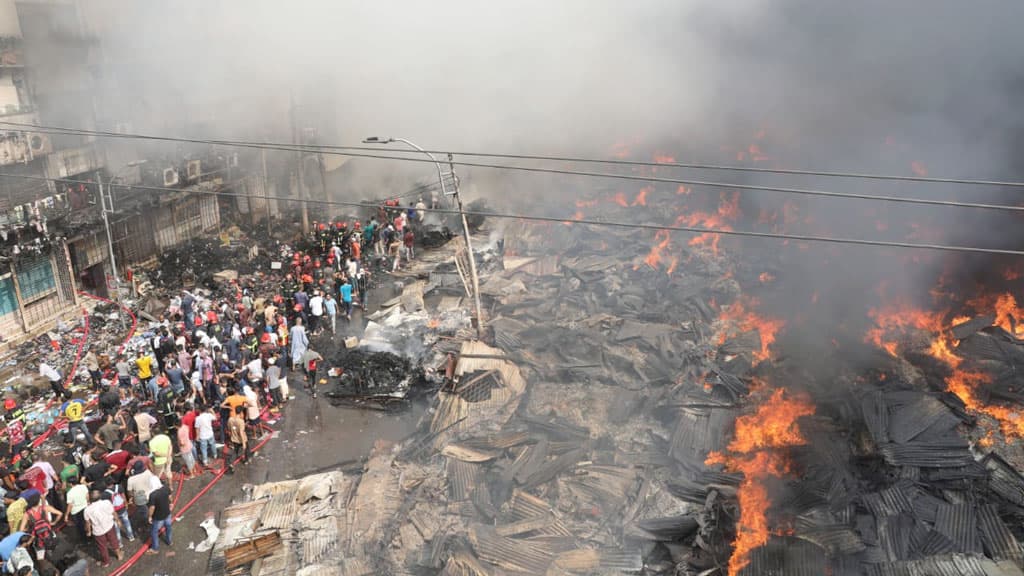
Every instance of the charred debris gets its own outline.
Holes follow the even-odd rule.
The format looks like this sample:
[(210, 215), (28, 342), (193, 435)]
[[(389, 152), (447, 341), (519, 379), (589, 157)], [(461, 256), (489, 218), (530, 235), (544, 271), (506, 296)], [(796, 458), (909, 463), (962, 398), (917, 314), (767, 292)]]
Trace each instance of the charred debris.
[[(909, 361), (890, 357), (862, 343), (855, 356), (877, 360), (872, 369), (836, 361), (829, 377), (811, 376), (791, 362), (763, 358), (779, 325), (749, 312), (752, 299), (741, 290), (734, 264), (705, 245), (677, 249), (679, 273), (669, 274), (634, 237), (582, 225), (520, 225), (505, 231), (502, 263), (483, 277), (481, 289), (488, 303), (488, 342), (473, 341), (466, 327), (431, 342), (430, 373), (446, 352), (455, 352), (454, 381), (438, 389), (419, 432), (399, 446), (379, 445), (365, 464), (329, 481), (342, 489), (295, 505), (293, 523), (267, 528), (259, 513), (251, 516), (251, 531), (280, 530), (286, 543), (269, 573), (356, 574), (498, 575), (503, 574), (728, 574), (738, 532), (742, 534), (744, 476), (707, 461), (731, 442), (738, 418), (749, 414), (772, 388), (798, 389), (814, 403), (813, 414), (798, 419), (805, 439), (784, 450), (787, 471), (766, 483), (765, 538), (749, 552), (736, 574), (911, 576), (1021, 575), (1024, 486), (1019, 453), (1006, 445), (980, 447), (976, 417), (942, 385), (943, 370), (908, 352)], [(1002, 378), (991, 394), (1019, 402), (1014, 368), (1024, 357), (1023, 343), (982, 321), (958, 329), (963, 353), (998, 368)], [(443, 286), (438, 270), (424, 271), (427, 312), (438, 315), (458, 298), (457, 288)], [(315, 535), (301, 525), (332, 516), (330, 543), (308, 558)]]

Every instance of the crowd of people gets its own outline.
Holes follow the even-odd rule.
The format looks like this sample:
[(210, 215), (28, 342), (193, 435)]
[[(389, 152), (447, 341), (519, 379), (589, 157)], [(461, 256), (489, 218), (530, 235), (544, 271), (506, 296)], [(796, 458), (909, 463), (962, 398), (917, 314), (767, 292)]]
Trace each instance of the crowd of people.
[(370, 288), (370, 259), (390, 255), (392, 270), (413, 257), (414, 221), (421, 221), (426, 206), (421, 201), (407, 210), (391, 204), (366, 221), (318, 223), (304, 251), (294, 251), (278, 285), (237, 280), (209, 299), (185, 290), (171, 300), (167, 312), (113, 357), (88, 348), (83, 363), (94, 399), (74, 398), (63, 385), (64, 378), (56, 368), (43, 362), (39, 372), (51, 382), (54, 400), (67, 427), (60, 432), (62, 448), (59, 464), (37, 456), (24, 429), (24, 411), (10, 398), (4, 405), (10, 450), (0, 454), (0, 483), (5, 491), (3, 511), (7, 521), (0, 549), (3, 574), (85, 574), (89, 554), (106, 566), (123, 556), (126, 543), (145, 538), (151, 554), (160, 554), (162, 544), (173, 550), (174, 484), (210, 471), (232, 473), (237, 462), (248, 463), (254, 444), (268, 429), (263, 419), (277, 416), (290, 399), (288, 380), (301, 381), (314, 399), (323, 374), (323, 357), (310, 347), (310, 339), (327, 331), (336, 334), (339, 314), (349, 321)]

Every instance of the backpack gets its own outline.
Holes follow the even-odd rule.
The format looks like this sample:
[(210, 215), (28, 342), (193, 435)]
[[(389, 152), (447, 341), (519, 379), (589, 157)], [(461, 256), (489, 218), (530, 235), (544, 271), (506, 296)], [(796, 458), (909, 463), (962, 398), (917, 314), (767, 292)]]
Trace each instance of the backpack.
[(35, 541), (42, 543), (46, 549), (51, 548), (55, 540), (52, 526), (45, 514), (45, 508), (41, 507), (26, 511), (26, 515), (30, 518), (31, 522), (28, 533), (35, 537)]
[(127, 504), (123, 494), (120, 492), (120, 486), (115, 484), (113, 487), (109, 488), (105, 491), (109, 496), (115, 512), (119, 513), (125, 509)]

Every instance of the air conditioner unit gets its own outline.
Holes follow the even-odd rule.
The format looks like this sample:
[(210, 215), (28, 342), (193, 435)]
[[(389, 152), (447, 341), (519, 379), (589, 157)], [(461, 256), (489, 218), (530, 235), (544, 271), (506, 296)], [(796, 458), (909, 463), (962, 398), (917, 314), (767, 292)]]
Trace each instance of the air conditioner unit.
[(198, 181), (201, 173), (201, 160), (190, 160), (187, 164), (187, 181), (192, 182)]
[(44, 155), (52, 152), (52, 147), (48, 135), (40, 133), (28, 133), (27, 136), (29, 147), (33, 155)]
[(163, 172), (163, 183), (164, 187), (168, 187), (175, 186), (179, 183), (179, 176), (177, 170), (173, 168), (165, 168)]

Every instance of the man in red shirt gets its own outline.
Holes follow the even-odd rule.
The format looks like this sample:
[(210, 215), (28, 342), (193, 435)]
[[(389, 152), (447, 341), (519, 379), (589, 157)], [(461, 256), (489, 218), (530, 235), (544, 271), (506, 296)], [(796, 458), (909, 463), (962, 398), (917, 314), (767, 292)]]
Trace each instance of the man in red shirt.
[(111, 475), (118, 484), (124, 479), (126, 470), (128, 469), (128, 465), (133, 456), (130, 452), (123, 450), (120, 443), (115, 443), (114, 448), (103, 457), (106, 462), (111, 465)]

